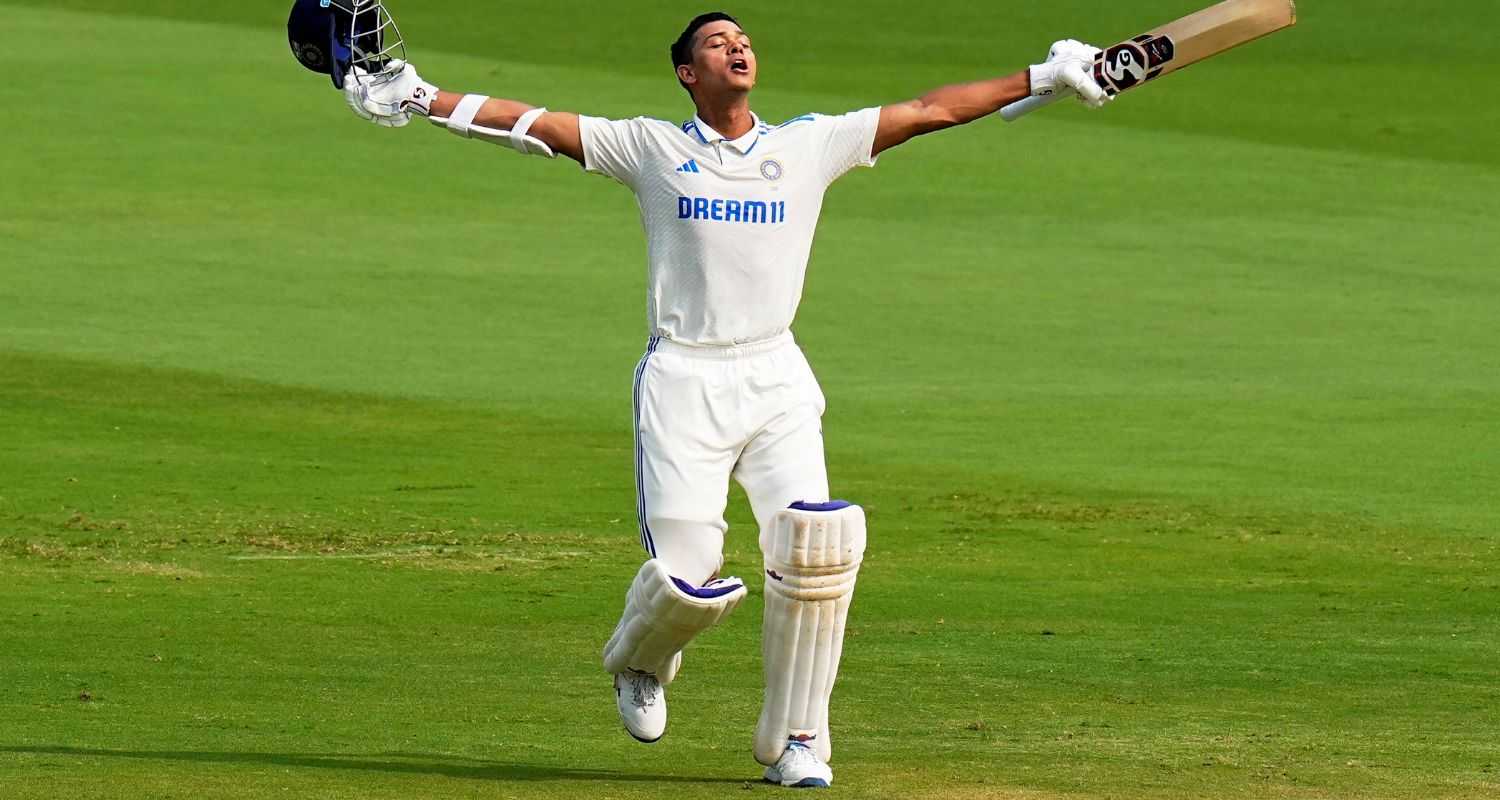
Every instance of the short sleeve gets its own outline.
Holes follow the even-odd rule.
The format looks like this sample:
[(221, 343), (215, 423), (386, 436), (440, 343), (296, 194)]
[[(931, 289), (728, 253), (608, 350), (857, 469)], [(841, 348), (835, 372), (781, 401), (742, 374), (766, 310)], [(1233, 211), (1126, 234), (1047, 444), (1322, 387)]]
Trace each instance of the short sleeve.
[(580, 116), (579, 120), (584, 156), (584, 170), (610, 177), (629, 187), (634, 188), (639, 174), (648, 139), (643, 119), (612, 120), (596, 117)]
[(876, 164), (872, 152), (880, 115), (880, 107), (873, 107), (840, 115), (815, 117), (818, 140), (822, 148), (821, 162), (826, 183), (831, 183), (855, 167), (868, 167)]

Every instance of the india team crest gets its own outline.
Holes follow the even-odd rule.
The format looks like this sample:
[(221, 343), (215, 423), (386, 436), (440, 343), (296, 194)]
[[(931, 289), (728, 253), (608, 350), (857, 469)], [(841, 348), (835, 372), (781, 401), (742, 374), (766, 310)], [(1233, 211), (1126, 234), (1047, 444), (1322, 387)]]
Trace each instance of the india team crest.
[(765, 159), (760, 166), (760, 174), (768, 181), (777, 181), (781, 179), (784, 173), (783, 166), (777, 161), (773, 159)]

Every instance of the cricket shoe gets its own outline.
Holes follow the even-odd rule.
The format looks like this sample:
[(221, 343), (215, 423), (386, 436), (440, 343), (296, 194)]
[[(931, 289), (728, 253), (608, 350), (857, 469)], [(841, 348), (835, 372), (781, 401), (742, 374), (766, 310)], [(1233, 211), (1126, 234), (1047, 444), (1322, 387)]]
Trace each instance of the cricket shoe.
[(654, 743), (664, 735), (667, 719), (665, 691), (654, 674), (626, 671), (614, 675), (614, 684), (619, 714), (624, 727), (631, 736), (644, 743)]
[(799, 788), (829, 788), (833, 779), (831, 768), (820, 759), (814, 751), (801, 741), (791, 740), (775, 765), (765, 768), (764, 780), (784, 787)]

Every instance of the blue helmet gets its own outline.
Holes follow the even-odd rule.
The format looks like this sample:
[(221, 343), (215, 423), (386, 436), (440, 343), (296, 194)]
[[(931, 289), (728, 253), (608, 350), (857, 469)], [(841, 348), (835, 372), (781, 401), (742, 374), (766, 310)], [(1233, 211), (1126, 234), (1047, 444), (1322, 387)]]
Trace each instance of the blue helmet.
[(393, 19), (380, 0), (295, 0), (288, 21), (289, 44), (298, 62), (310, 70), (329, 75), (335, 87), (342, 89), (345, 77), (353, 67), (358, 67), (371, 74), (380, 73), (392, 59), (405, 58), (404, 43)]

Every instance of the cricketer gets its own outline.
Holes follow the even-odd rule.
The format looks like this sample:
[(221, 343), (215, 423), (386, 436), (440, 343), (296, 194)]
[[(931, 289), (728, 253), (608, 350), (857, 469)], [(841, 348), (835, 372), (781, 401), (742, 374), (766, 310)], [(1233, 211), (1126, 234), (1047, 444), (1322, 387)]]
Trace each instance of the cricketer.
[(642, 117), (614, 120), (537, 108), (520, 101), (446, 91), (420, 77), (412, 64), (390, 56), (393, 25), (380, 0), (297, 0), (288, 26), (294, 52), (306, 67), (330, 73), (356, 115), (382, 126), (401, 127), (417, 115), (462, 136), (549, 158), (560, 154), (634, 192), (648, 245), (646, 316), (649, 337), (632, 385), (638, 527), (646, 558), (627, 591), (623, 613), (602, 654), (625, 730), (643, 743), (659, 740), (668, 727), (665, 688), (678, 674), (685, 645), (727, 617), (748, 593), (742, 580), (720, 576), (730, 477), (745, 488), (757, 520), (765, 573), (763, 644), (765, 691), (753, 748), (767, 781), (789, 787), (828, 787), (832, 781), (828, 712), (850, 602), (866, 541), (864, 512), (858, 505), (830, 500), (821, 425), (825, 397), (791, 332), (824, 193), (837, 178), (919, 135), (978, 120), (1021, 98), (1074, 92), (1090, 108), (1109, 99), (1086, 73), (1099, 50), (1071, 39), (1054, 43), (1046, 61), (1008, 76), (940, 87), (912, 100), (835, 115), (810, 113), (773, 125), (750, 110), (759, 65), (750, 34), (727, 12), (706, 13), (692, 19), (670, 47), (673, 70), (696, 112), (681, 124)]

